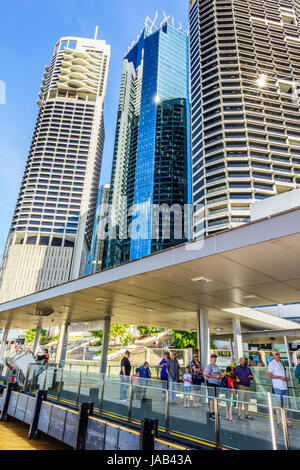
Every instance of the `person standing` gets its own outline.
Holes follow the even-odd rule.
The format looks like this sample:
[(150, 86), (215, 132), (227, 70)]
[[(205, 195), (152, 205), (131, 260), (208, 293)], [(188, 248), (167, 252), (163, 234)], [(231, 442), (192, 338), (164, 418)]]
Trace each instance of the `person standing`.
[(241, 357), (239, 360), (240, 365), (235, 368), (233, 373), (237, 380), (238, 398), (238, 419), (243, 421), (242, 412), (242, 405), (244, 402), (245, 419), (250, 420), (254, 419), (249, 413), (250, 394), (251, 386), (251, 380), (253, 379), (253, 375), (251, 370), (248, 365), (248, 362), (245, 357)]
[(226, 368), (226, 372), (223, 379), (221, 383), (221, 387), (224, 388), (225, 395), (226, 399), (226, 420), (230, 421), (234, 423), (237, 422), (233, 417), (233, 408), (235, 401), (236, 396), (235, 385), (233, 378), (233, 369), (230, 365)]
[(190, 397), (192, 380), (192, 376), (190, 372), (190, 368), (188, 365), (185, 370), (185, 374), (183, 375), (184, 387), (184, 407), (189, 407), (190, 405)]
[[(272, 352), (273, 358), (268, 367), (268, 377), (272, 379), (273, 390), (276, 397), (276, 402), (278, 406), (276, 408), (276, 412), (278, 420), (277, 422), (279, 428), (282, 428), (281, 416), (281, 412), (280, 407), (285, 408), (288, 403), (288, 379), (283, 365), (280, 359), (280, 354), (277, 350)], [(294, 429), (294, 427), (289, 421), (287, 426)]]
[(298, 381), (299, 391), (300, 393), (300, 362), (299, 362), (296, 368), (295, 372), (295, 376)]
[(216, 390), (219, 386), (222, 379), (224, 375), (219, 368), (216, 363), (217, 359), (217, 355), (212, 353), (210, 363), (206, 368), (204, 372), (207, 379), (208, 393), (209, 399), (210, 419), (215, 421), (214, 400), (216, 394)]
[(265, 364), (262, 359), (261, 355), (259, 355), (258, 362), (258, 367), (265, 367)]
[(151, 378), (151, 373), (148, 362), (144, 362), (143, 367), (142, 365), (139, 369), (139, 382), (141, 387), (141, 394), (142, 398), (146, 398), (146, 387), (148, 384), (148, 380), (146, 380)]
[(195, 354), (194, 353), (193, 360), (190, 365), (191, 369), (192, 377), (193, 381), (193, 385), (194, 385), (198, 386), (193, 390), (194, 394), (193, 399), (194, 403), (193, 404), (194, 407), (198, 407), (200, 406), (199, 402), (199, 398), (200, 388), (203, 378), (203, 369), (199, 361), (198, 356), (199, 355)]
[(124, 401), (123, 402), (127, 401), (127, 392), (129, 380), (129, 378), (131, 370), (131, 364), (129, 359), (130, 355), (130, 351), (126, 350), (121, 362), (121, 369), (120, 374), (121, 378), (120, 393), (120, 401)]
[[(166, 369), (167, 364), (169, 359), (170, 359), (170, 355), (168, 351), (164, 353), (163, 358), (159, 364), (159, 368), (161, 368), (160, 379), (163, 383), (161, 385), (162, 388), (165, 389), (167, 388), (168, 382), (168, 375)], [(165, 397), (165, 392), (162, 392), (162, 399), (166, 398)]]
[(252, 367), (257, 367), (257, 363), (254, 359), (252, 355), (250, 355), (249, 358), (249, 366)]
[(156, 335), (154, 344), (156, 349), (157, 348), (159, 347), (159, 339), (158, 335)]
[(179, 363), (176, 357), (176, 352), (172, 352), (171, 358), (169, 359), (167, 363), (166, 370), (168, 377), (168, 383), (170, 395), (169, 396), (169, 403), (176, 403), (176, 394), (175, 389), (176, 385), (175, 384), (179, 381), (180, 369)]

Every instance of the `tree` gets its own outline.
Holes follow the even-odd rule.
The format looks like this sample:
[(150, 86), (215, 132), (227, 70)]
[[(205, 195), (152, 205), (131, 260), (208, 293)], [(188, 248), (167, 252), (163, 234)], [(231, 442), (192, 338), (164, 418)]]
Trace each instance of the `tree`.
[[(36, 329), (28, 329), (30, 330), (26, 330), (26, 344), (30, 344), (33, 343), (36, 335)], [(42, 343), (42, 339), (47, 336), (46, 335), (47, 331), (44, 329), (42, 329), (41, 332), (41, 341)]]
[(179, 349), (193, 348), (197, 348), (197, 334), (198, 333), (179, 330), (170, 330), (173, 335), (173, 340), (172, 347)]
[(157, 332), (157, 328), (153, 327), (138, 326), (137, 328), (141, 335), (142, 336), (147, 336), (153, 334)]
[[(120, 338), (120, 342), (123, 346), (124, 345), (132, 341), (133, 337), (132, 333), (130, 331), (130, 325), (129, 325), (112, 324), (110, 328), (110, 341), (114, 340), (118, 337)], [(103, 337), (103, 330), (94, 330), (89, 332), (93, 335), (93, 337), (97, 338), (100, 340), (94, 345), (102, 345)]]
[[(197, 339), (197, 333), (195, 332), (191, 332), (179, 330), (171, 330), (171, 331), (173, 335), (173, 341), (172, 346), (175, 348), (181, 349), (192, 348), (196, 349), (198, 348)], [(213, 339), (210, 339), (210, 349), (216, 349), (216, 346)]]

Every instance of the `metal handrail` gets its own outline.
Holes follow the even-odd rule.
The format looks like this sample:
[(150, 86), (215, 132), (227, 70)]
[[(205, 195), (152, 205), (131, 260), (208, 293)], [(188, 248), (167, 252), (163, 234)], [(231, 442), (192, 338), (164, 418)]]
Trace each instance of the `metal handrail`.
[(272, 442), (272, 446), (273, 450), (277, 450), (276, 438), (275, 434), (274, 419), (273, 412), (272, 401), (270, 392), (269, 391), (267, 395), (268, 399), (269, 417), (270, 422), (270, 426)]

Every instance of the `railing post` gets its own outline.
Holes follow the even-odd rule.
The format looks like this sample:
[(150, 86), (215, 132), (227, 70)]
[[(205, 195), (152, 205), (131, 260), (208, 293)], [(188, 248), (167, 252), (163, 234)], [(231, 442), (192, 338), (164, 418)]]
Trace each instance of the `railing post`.
[(270, 422), (270, 426), (272, 442), (272, 446), (273, 450), (277, 450), (276, 439), (275, 435), (274, 420), (273, 414), (272, 401), (270, 392), (267, 393), (268, 399), (269, 416)]
[(128, 421), (132, 420), (131, 419), (132, 409), (133, 393), (133, 390), (132, 379), (130, 385), (129, 397), (128, 414)]
[(25, 393), (27, 391), (28, 381), (29, 376), (31, 367), (32, 364), (28, 364), (26, 373), (25, 378), (24, 385), (24, 389)]
[(28, 391), (32, 392), (33, 384), (35, 376), (35, 371), (34, 369), (32, 376), (32, 378), (30, 384), (30, 390)]
[(62, 369), (61, 375), (58, 391), (57, 400), (61, 399), (60, 398), (62, 386), (63, 378), (63, 371)]
[(169, 430), (169, 389), (167, 389), (166, 392), (166, 396), (165, 401), (166, 399), (165, 406), (165, 429), (167, 433)]
[(288, 432), (286, 415), (285, 411), (283, 407), (281, 407), (281, 418), (283, 427), (283, 431), (285, 446), (286, 450), (288, 450), (290, 449), (290, 445)]
[(46, 386), (47, 378), (48, 367), (46, 365), (45, 373), (45, 377), (43, 387), (44, 392), (46, 390)]
[(82, 372), (80, 372), (80, 375), (78, 385), (76, 400), (76, 406), (78, 406), (79, 402), (80, 393), (82, 380)]
[[(219, 449), (220, 447), (220, 434), (219, 417), (218, 400), (216, 396), (214, 398), (214, 405), (215, 423), (215, 428), (216, 444), (216, 448)], [(216, 392), (216, 389), (215, 390)]]
[(99, 406), (100, 410), (99, 410), (101, 413), (103, 406), (104, 391), (105, 379), (103, 375), (102, 383), (101, 383), (100, 400)]

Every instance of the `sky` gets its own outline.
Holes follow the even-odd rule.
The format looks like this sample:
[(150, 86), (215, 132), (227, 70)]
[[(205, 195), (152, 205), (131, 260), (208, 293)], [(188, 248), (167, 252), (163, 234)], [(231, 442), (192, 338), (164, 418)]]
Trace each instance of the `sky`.
[[(132, 41), (136, 39), (144, 25), (146, 17), (153, 18), (158, 10), (158, 20), (163, 20), (163, 11), (175, 18), (175, 25), (182, 23), (184, 30), (188, 25), (188, 0), (25, 0), (1, 0), (0, 55), (0, 231), (0, 255), (3, 253), (28, 153), (38, 111), (37, 100), (45, 65), (50, 65), (55, 44), (59, 38), (65, 36), (94, 37), (95, 27), (99, 26), (98, 39), (104, 39), (111, 47), (111, 59), (104, 113), (106, 135), (100, 184), (110, 183), (110, 179), (119, 93), (123, 57)], [(5, 97), (5, 104), (2, 104), (4, 85), (6, 90)]]

